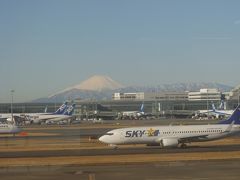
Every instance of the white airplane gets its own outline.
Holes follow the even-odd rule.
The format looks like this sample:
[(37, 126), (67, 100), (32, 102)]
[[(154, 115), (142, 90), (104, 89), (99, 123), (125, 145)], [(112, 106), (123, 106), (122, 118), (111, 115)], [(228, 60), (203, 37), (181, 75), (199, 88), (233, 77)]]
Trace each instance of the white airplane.
[(226, 120), (222, 121), (218, 124), (206, 125), (188, 125), (164, 126), (136, 127), (116, 129), (108, 132), (99, 138), (100, 141), (116, 147), (116, 145), (125, 144), (140, 144), (155, 145), (159, 145), (162, 147), (186, 147), (186, 143), (196, 142), (209, 141), (224, 138), (233, 135), (240, 132), (240, 104), (235, 110), (233, 114)]
[(48, 121), (62, 121), (71, 118), (76, 106), (75, 104), (70, 105), (72, 106), (67, 106), (67, 103), (64, 103), (55, 113), (51, 113), (33, 114), (28, 114), (28, 120), (32, 122), (33, 123), (37, 124)]
[[(47, 111), (47, 105), (45, 108), (44, 113), (13, 113), (13, 118), (22, 118), (22, 119), (36, 116), (43, 115), (59, 114), (63, 114), (66, 109), (67, 109), (67, 104), (69, 103), (65, 102), (64, 101), (64, 105), (63, 103), (56, 112), (52, 113), (49, 113), (45, 112)], [(7, 120), (9, 122), (13, 122), (12, 118), (12, 114), (10, 113), (2, 113), (4, 114), (0, 114), (0, 119), (5, 120)]]
[(122, 114), (124, 116), (128, 116), (128, 117), (132, 116), (133, 117), (137, 117), (145, 114), (144, 111), (144, 104), (141, 104), (140, 111), (123, 111)]
[(233, 112), (233, 110), (226, 110), (226, 108), (224, 108), (224, 103), (222, 100), (221, 103), (218, 109), (216, 109), (214, 104), (212, 104), (212, 110), (213, 108), (212, 114), (216, 116), (218, 118), (220, 116), (230, 116)]
[(197, 111), (195, 116), (203, 115), (208, 116), (213, 116), (217, 118), (219, 118), (221, 116), (230, 116), (233, 112), (235, 110), (226, 110), (224, 101), (221, 101), (221, 102), (218, 108), (215, 108), (215, 106), (213, 102), (212, 105), (212, 109), (208, 110), (201, 110)]
[[(213, 109), (213, 108), (212, 109), (208, 110), (200, 110), (196, 111), (196, 112), (195, 116), (202, 115), (207, 115), (205, 116), (214, 115), (212, 114), (214, 110)], [(213, 105), (212, 103), (212, 107), (213, 107)]]
[(0, 124), (0, 134), (16, 134), (22, 131), (21, 129), (14, 124)]
[(22, 131), (22, 129), (21, 129), (17, 126), (16, 125), (13, 115), (11, 117), (12, 122), (11, 120), (11, 123), (0, 123), (0, 134), (12, 134), (14, 135)]

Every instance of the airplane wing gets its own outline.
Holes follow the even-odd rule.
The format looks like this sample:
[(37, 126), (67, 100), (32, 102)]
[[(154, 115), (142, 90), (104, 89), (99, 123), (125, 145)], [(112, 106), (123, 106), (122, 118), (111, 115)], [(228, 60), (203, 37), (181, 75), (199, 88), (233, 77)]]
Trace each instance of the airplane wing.
[[(192, 136), (180, 138), (174, 137), (169, 137), (166, 139), (177, 139), (179, 143), (185, 143), (196, 142), (206, 140), (208, 136), (208, 134), (204, 135)], [(165, 138), (159, 138), (157, 142), (159, 142), (163, 139)]]
[[(204, 134), (206, 135), (192, 136), (181, 138), (179, 140), (180, 143), (186, 143), (190, 142), (199, 141), (206, 140), (209, 134)], [(235, 122), (234, 120), (225, 130), (226, 131), (220, 132), (222, 133), (226, 133), (224, 134), (231, 132), (231, 130)]]
[(227, 113), (219, 111), (215, 111), (214, 113), (221, 115), (229, 115)]
[(208, 135), (207, 133), (206, 135), (192, 136), (181, 138), (179, 140), (180, 143), (186, 143), (199, 141), (206, 140)]

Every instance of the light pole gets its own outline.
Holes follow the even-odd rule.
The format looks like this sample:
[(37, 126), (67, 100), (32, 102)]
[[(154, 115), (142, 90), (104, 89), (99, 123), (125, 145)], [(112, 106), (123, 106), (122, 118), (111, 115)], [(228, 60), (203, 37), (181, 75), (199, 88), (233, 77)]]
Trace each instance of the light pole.
[(240, 95), (239, 97), (240, 91), (240, 87), (238, 90), (238, 105), (239, 107)]
[(13, 118), (13, 95), (15, 91), (13, 90), (9, 91), (11, 92), (11, 117), (13, 122), (15, 123), (14, 119)]
[(209, 118), (209, 108), (208, 105), (209, 107), (208, 102), (208, 88), (207, 90), (207, 115)]

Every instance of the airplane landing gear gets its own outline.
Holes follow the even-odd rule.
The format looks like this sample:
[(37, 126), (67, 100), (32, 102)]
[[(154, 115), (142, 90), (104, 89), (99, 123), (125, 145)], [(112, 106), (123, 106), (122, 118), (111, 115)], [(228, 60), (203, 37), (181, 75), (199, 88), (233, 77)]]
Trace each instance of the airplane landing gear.
[(118, 146), (112, 144), (108, 145), (113, 148), (115, 150), (119, 149), (118, 148)]
[(180, 148), (187, 148), (187, 145), (184, 143), (183, 142), (180, 146)]

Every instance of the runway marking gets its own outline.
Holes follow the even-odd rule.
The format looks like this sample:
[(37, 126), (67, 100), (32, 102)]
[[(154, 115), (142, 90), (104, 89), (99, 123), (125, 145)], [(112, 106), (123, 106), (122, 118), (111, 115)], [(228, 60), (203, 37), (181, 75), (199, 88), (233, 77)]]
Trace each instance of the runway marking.
[[(53, 139), (49, 138), (43, 139), (31, 139), (31, 137), (23, 137), (25, 138), (16, 139), (6, 138), (8, 139), (3, 138), (0, 142), (0, 152), (5, 152), (34, 151), (38, 151), (45, 150), (43, 151), (54, 150), (69, 150), (96, 149), (113, 149), (105, 144), (101, 143), (97, 140), (89, 140), (88, 138), (84, 138), (76, 139), (78, 138), (70, 139), (62, 139), (63, 137), (59, 137), (60, 139)], [(205, 148), (203, 147), (209, 148), (217, 146), (238, 145), (240, 144), (240, 138), (227, 138), (221, 140), (208, 142), (192, 143), (189, 147), (189, 148), (196, 147)], [(119, 149), (129, 149), (131, 150), (137, 148), (148, 149), (155, 148), (155, 149), (159, 147), (145, 147), (147, 146), (143, 144), (141, 145), (121, 145), (120, 144)]]
[(65, 130), (68, 129), (80, 129), (78, 130), (85, 129), (112, 129), (123, 128), (128, 127), (132, 127), (135, 125), (106, 125), (100, 126), (102, 125), (96, 126), (94, 124), (91, 126), (63, 126), (51, 127), (47, 126), (46, 128), (46, 126), (40, 127), (23, 127), (24, 130), (29, 131), (40, 130), (44, 129), (44, 131), (47, 127), (47, 130), (57, 130), (61, 129), (60, 130), (64, 128)]
[(41, 137), (48, 136), (58, 136), (61, 134), (57, 133), (42, 133), (32, 132), (28, 132), (27, 135), (23, 136), (21, 134), (17, 134), (14, 136), (11, 134), (0, 134), (1, 139), (2, 138), (9, 137), (9, 138), (14, 137), (24, 137), (22, 138), (26, 137), (30, 137), (41, 136)]
[(122, 155), (88, 156), (80, 156), (58, 157), (52, 157), (30, 158), (0, 158), (0, 167), (21, 166), (33, 166), (66, 165), (99, 165), (103, 164), (107, 165), (118, 164), (125, 164), (144, 163), (165, 162), (188, 161), (194, 161), (198, 160), (202, 161), (207, 160), (219, 160), (236, 159), (240, 159), (240, 151), (236, 151), (232, 152), (215, 152), (193, 153), (182, 153), (160, 154), (149, 154), (127, 155)]

